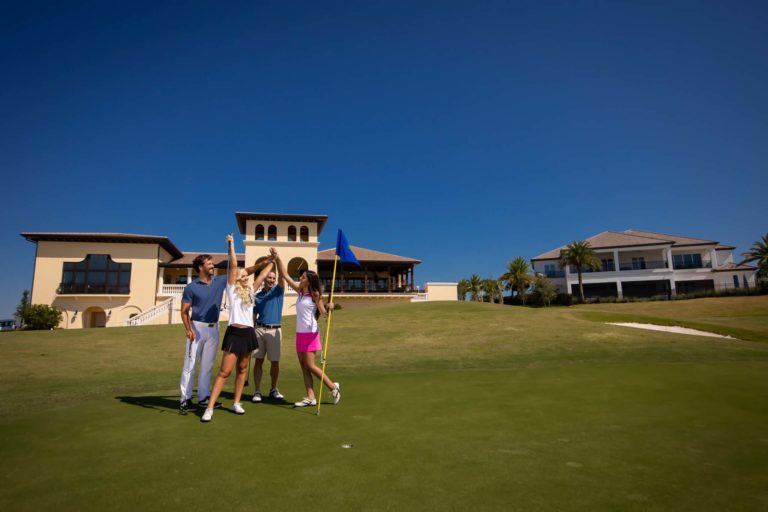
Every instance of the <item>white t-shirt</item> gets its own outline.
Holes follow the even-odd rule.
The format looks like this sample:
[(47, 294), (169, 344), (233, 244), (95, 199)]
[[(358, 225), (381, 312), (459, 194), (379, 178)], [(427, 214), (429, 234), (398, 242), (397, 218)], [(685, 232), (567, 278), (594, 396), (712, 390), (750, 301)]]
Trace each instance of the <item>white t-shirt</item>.
[(231, 285), (227, 284), (226, 290), (230, 312), (229, 315), (228, 325), (236, 324), (240, 325), (254, 327), (253, 319), (252, 302), (249, 306), (244, 305), (241, 299), (235, 293), (235, 285)]

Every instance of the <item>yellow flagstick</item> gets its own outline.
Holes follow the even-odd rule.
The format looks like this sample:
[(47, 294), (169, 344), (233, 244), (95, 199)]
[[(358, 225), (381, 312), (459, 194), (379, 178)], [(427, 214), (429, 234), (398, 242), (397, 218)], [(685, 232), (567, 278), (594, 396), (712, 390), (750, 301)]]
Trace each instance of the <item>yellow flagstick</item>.
[[(324, 382), (326, 359), (329, 336), (331, 322), (332, 310), (328, 308), (327, 315), (327, 319), (325, 337), (322, 358), (322, 368), (319, 393), (317, 404), (317, 414), (319, 417), (322, 398), (322, 394)], [(335, 279), (337, 264), (340, 256), (335, 255), (330, 296), (329, 303), (333, 303), (333, 297), (335, 285)]]

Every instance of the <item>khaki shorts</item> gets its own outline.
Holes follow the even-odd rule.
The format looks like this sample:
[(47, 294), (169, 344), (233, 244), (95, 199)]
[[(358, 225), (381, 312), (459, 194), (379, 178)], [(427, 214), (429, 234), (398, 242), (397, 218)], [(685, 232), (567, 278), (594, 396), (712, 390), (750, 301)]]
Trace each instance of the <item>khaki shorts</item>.
[(281, 345), (282, 333), (281, 328), (270, 329), (260, 326), (256, 326), (255, 331), (259, 348), (253, 352), (253, 357), (260, 359), (268, 358), (271, 362), (279, 362), (281, 354)]

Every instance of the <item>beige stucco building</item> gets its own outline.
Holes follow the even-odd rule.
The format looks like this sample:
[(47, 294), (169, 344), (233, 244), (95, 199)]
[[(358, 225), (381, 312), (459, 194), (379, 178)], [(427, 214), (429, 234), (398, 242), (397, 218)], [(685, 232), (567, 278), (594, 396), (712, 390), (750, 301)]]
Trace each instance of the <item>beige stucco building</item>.
[[(78, 328), (177, 323), (181, 321), (180, 310), (182, 289), (196, 276), (191, 263), (198, 254), (179, 250), (168, 237), (117, 233), (54, 233), (26, 232), (21, 235), (37, 245), (31, 299), (32, 304), (49, 304), (63, 312), (60, 328)], [(296, 277), (306, 268), (317, 271), (327, 292), (331, 285), (334, 250), (319, 251), (319, 238), (328, 216), (238, 212), (234, 215), (246, 251), (238, 256), (238, 266), (250, 265), (274, 246), (285, 262), (289, 274)], [(423, 291), (414, 284), (414, 267), (422, 262), (415, 259), (351, 246), (363, 268), (351, 268), (348, 264), (337, 268), (334, 302), (346, 307), (357, 307), (391, 303), (436, 300), (457, 300), (456, 283), (428, 283)], [(226, 272), (227, 259), (225, 253), (208, 253), (213, 257), (217, 274)], [(295, 293), (287, 288), (283, 314), (295, 314)], [(226, 302), (222, 311), (222, 321), (227, 319)]]
[[(630, 229), (620, 232), (605, 231), (586, 239), (602, 264), (598, 269), (583, 269), (582, 275), (585, 297), (668, 297), (712, 291), (756, 287), (756, 268), (733, 261), (733, 246), (720, 244), (718, 241)], [(565, 245), (534, 257), (531, 261), (534, 272), (545, 275), (551, 279), (561, 293), (578, 294), (578, 270), (571, 266), (561, 267), (559, 259)]]

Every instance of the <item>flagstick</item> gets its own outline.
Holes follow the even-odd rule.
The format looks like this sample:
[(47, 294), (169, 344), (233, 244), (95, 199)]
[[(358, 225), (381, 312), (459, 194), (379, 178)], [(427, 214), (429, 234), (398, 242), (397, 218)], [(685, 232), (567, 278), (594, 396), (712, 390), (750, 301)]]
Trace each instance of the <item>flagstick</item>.
[[(332, 310), (328, 308), (327, 315), (327, 319), (325, 337), (322, 358), (322, 370), (320, 382), (319, 396), (317, 403), (317, 416), (320, 416), (320, 408), (322, 400), (322, 394), (324, 382), (326, 359), (331, 320)], [(332, 280), (331, 291), (329, 299), (329, 303), (332, 303), (334, 291), (336, 270), (339, 256), (335, 255)]]

